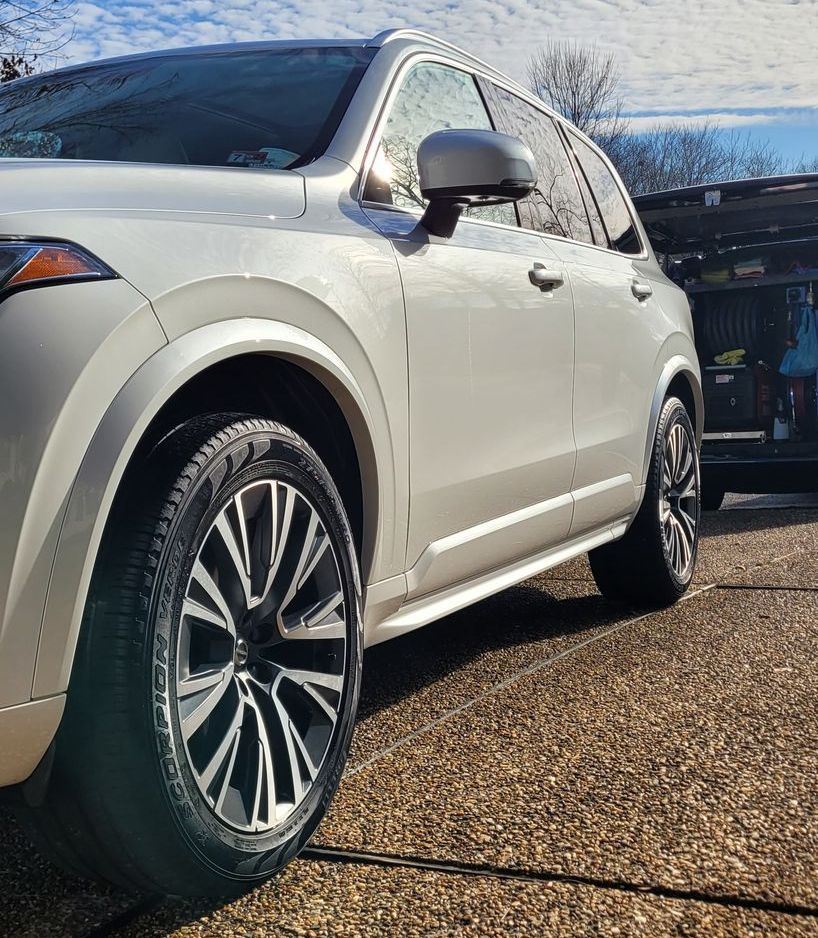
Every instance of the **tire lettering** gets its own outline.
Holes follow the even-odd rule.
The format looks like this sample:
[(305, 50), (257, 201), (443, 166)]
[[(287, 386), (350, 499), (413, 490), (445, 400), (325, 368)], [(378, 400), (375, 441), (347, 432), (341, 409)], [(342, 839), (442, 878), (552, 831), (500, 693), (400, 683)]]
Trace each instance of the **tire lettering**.
[(167, 688), (166, 671), (165, 667), (157, 662), (154, 669), (155, 675), (155, 689), (160, 694), (164, 694)]

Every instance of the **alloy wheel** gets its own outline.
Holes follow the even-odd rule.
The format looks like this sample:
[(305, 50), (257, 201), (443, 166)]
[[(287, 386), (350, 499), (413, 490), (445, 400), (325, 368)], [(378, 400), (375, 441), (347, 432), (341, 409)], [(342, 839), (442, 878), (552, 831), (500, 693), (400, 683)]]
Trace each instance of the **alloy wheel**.
[(681, 581), (686, 579), (693, 564), (699, 515), (699, 480), (694, 442), (685, 426), (677, 421), (670, 426), (665, 439), (663, 452), (662, 489), (659, 506), (659, 512), (663, 538), (674, 572)]
[(301, 491), (284, 481), (258, 480), (242, 488), (220, 510), (198, 549), (183, 598), (177, 648), (176, 699), (181, 733), (196, 784), (213, 811), (225, 823), (242, 831), (263, 832), (283, 822), (307, 796), (325, 762), (339, 717), (346, 681), (347, 615), (339, 561), (331, 538), (312, 501)]

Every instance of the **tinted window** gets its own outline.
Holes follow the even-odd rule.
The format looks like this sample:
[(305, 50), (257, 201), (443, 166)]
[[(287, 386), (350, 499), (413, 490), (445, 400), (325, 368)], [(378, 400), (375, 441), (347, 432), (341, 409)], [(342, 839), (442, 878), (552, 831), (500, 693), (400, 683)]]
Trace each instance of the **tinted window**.
[(612, 246), (622, 253), (639, 254), (643, 251), (627, 205), (614, 177), (602, 159), (576, 135), (572, 134), (571, 138), (573, 147), (595, 196)]
[(370, 49), (317, 47), (246, 52), (215, 52), (147, 57), (126, 62), (66, 70), (13, 83), (0, 91), (0, 152), (4, 156), (24, 155), (61, 158), (246, 167), (283, 168), (314, 159), (329, 141), (372, 54)]
[(582, 170), (577, 164), (575, 164), (576, 176), (587, 212), (593, 235), (596, 244), (606, 247), (610, 246), (598, 207)]
[[(420, 192), (416, 152), (423, 139), (431, 133), (443, 129), (494, 129), (472, 75), (441, 65), (425, 63), (414, 67), (406, 78), (395, 99), (386, 122), (379, 149), (368, 178), (365, 196), (368, 200), (388, 203), (405, 208), (424, 208), (425, 202)], [(483, 206), (467, 209), (467, 215), (511, 225), (517, 225), (516, 213), (512, 204)]]
[[(527, 144), (535, 157), (538, 173), (538, 185), (529, 200), (531, 212), (529, 216), (532, 226), (546, 233), (591, 243), (593, 242), (587, 216), (580, 195), (573, 169), (554, 122), (545, 114), (503, 89), (495, 87), (494, 92), (503, 117), (504, 129)], [(523, 221), (527, 223), (526, 215), (522, 213)]]

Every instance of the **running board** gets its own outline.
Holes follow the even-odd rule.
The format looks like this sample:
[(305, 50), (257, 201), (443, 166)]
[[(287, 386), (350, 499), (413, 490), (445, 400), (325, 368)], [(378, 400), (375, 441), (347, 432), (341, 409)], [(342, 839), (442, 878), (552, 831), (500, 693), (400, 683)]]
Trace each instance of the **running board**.
[(530, 578), (624, 535), (628, 526), (628, 521), (621, 521), (601, 529), (502, 568), (405, 604), (396, 612), (367, 631), (366, 642), (368, 647), (393, 638), (434, 621)]

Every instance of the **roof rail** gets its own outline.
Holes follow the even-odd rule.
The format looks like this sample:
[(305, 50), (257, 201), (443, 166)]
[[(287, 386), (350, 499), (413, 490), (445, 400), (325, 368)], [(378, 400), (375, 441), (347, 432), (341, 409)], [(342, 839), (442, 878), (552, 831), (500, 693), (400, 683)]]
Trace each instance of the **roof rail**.
[(365, 47), (381, 47), (390, 42), (401, 39), (418, 40), (455, 53), (464, 58), (497, 75), (503, 74), (495, 67), (490, 65), (479, 58), (454, 44), (418, 29), (406, 27), (399, 27), (384, 30), (365, 42)]

